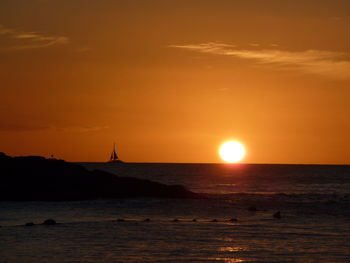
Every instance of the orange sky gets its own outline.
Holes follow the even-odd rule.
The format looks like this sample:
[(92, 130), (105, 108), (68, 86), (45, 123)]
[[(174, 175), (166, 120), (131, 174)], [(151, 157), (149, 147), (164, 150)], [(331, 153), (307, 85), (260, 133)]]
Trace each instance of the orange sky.
[(248, 149), (244, 163), (350, 163), (350, 2), (345, 0), (311, 1), (244, 0), (240, 1), (218, 0), (126, 0), (122, 1), (102, 0), (1, 0), (0, 7), (0, 150), (11, 155), (53, 155), (71, 161), (105, 161), (115, 140), (120, 158), (132, 162), (220, 162), (217, 150), (219, 144), (228, 139), (235, 139), (244, 143)]

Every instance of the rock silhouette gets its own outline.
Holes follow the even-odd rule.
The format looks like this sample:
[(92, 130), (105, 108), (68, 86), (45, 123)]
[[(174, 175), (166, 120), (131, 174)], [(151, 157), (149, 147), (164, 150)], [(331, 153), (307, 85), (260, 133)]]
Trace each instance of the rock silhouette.
[(258, 211), (257, 207), (255, 205), (251, 205), (253, 206), (248, 207), (248, 210), (254, 212)]
[(46, 225), (56, 225), (57, 224), (55, 220), (53, 219), (48, 219), (46, 220), (41, 224)]
[(174, 185), (170, 186), (163, 184), (147, 180), (128, 177), (119, 177), (110, 173), (98, 170), (90, 171), (79, 165), (55, 159), (46, 159), (42, 157), (35, 156), (21, 157), (11, 157), (0, 152), (0, 167), (1, 171), (0, 176), (0, 200), (7, 200), (30, 201), (34, 200), (51, 201), (84, 200), (102, 198), (125, 198), (146, 197), (169, 198), (199, 198), (199, 195), (192, 192), (180, 185)]
[(278, 212), (277, 212), (274, 214), (273, 215), (274, 218), (281, 219), (281, 214), (279, 210)]

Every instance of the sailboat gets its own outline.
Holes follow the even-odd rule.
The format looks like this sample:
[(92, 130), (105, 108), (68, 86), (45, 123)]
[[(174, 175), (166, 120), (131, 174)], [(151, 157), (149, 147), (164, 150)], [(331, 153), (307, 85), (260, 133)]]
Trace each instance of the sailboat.
[(119, 158), (115, 150), (115, 144), (114, 142), (113, 149), (113, 150), (110, 156), (109, 162), (114, 163), (122, 163), (123, 161), (119, 159)]

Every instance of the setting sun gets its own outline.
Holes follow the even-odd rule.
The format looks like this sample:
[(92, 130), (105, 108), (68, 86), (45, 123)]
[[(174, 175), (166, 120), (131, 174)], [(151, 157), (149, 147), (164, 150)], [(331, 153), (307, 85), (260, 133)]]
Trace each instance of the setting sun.
[(219, 150), (219, 154), (223, 161), (224, 161), (228, 163), (235, 163), (241, 161), (244, 157), (246, 153), (244, 145), (242, 143), (235, 141), (227, 141), (220, 146)]

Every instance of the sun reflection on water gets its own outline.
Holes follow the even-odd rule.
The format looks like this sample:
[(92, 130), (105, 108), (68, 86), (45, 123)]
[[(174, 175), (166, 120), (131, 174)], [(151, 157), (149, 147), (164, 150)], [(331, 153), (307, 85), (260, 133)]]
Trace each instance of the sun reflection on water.
[(245, 250), (241, 247), (221, 247), (220, 246), (219, 251), (228, 252), (235, 252), (241, 251)]
[(243, 259), (235, 258), (215, 258), (215, 260), (222, 261), (224, 261), (226, 263), (233, 263), (244, 262), (244, 261)]
[[(218, 251), (222, 252), (235, 253), (246, 250), (246, 249), (240, 246), (224, 246), (218, 248)], [(215, 260), (220, 261), (227, 263), (231, 263), (244, 262), (245, 260), (241, 258), (237, 258), (238, 254), (233, 254), (232, 257), (215, 258)], [(223, 238), (226, 239), (230, 239), (228, 238)]]

